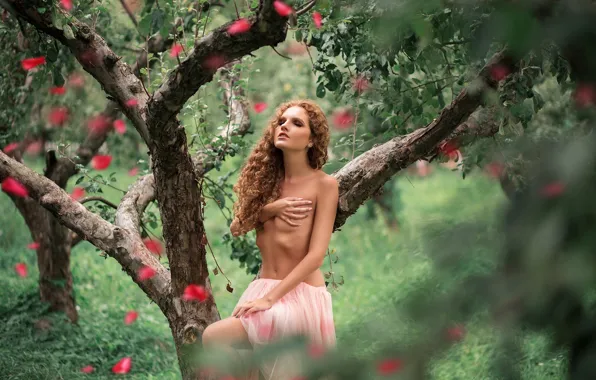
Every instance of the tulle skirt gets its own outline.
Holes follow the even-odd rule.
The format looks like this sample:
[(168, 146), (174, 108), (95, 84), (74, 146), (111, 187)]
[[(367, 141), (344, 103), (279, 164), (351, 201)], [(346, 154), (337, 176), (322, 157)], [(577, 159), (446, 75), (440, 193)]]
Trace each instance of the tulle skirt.
[[(240, 317), (241, 322), (247, 332), (250, 343), (256, 349), (276, 340), (298, 335), (305, 336), (311, 344), (324, 349), (334, 347), (336, 343), (335, 325), (333, 321), (332, 300), (331, 295), (324, 286), (316, 287), (302, 282), (284, 296), (269, 309)], [(300, 364), (296, 354), (287, 354), (262, 364), (260, 369), (266, 380), (273, 380), (292, 379), (300, 374)], [(238, 305), (263, 297), (282, 280), (260, 278), (251, 282), (239, 300)], [(249, 379), (258, 380), (258, 371), (253, 371)]]

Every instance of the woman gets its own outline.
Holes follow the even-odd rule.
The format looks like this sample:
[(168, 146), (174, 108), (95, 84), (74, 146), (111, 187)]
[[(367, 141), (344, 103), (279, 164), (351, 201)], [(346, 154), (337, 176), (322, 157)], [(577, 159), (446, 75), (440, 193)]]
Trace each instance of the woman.
[[(230, 228), (234, 236), (246, 233), (254, 228), (257, 232), (256, 243), (261, 253), (262, 263), (259, 277), (249, 284), (230, 317), (209, 325), (203, 334), (203, 344), (207, 347), (215, 345), (231, 347), (249, 344), (256, 348), (276, 339), (297, 335), (306, 335), (313, 345), (323, 348), (335, 346), (335, 336), (331, 297), (325, 286), (324, 276), (319, 268), (323, 263), (333, 229), (338, 202), (338, 185), (336, 179), (320, 170), (327, 159), (327, 148), (329, 141), (329, 129), (325, 115), (314, 102), (307, 100), (295, 100), (280, 106), (244, 166), (234, 190), (239, 197), (234, 207), (235, 218)], [(295, 354), (264, 363), (260, 369), (266, 379), (285, 379), (295, 376), (299, 365)], [(258, 378), (258, 371), (254, 371), (250, 378)]]

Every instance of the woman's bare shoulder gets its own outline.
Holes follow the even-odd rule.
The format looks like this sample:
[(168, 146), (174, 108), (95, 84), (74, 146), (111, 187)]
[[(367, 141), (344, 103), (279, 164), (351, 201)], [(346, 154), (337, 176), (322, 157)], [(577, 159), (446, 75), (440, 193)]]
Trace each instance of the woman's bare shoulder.
[(318, 178), (317, 180), (319, 192), (326, 192), (332, 190), (337, 189), (338, 185), (338, 181), (337, 180), (334, 176), (328, 174), (321, 170), (318, 174)]

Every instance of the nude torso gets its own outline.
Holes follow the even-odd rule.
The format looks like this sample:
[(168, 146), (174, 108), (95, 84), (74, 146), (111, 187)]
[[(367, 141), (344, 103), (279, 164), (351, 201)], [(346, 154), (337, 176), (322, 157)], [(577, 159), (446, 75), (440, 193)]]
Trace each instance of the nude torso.
[[(318, 171), (308, 179), (299, 180), (294, 183), (282, 183), (280, 198), (291, 197), (298, 197), (312, 201), (312, 209), (304, 219), (299, 220), (300, 226), (292, 226), (276, 216), (265, 222), (262, 230), (257, 231), (256, 243), (261, 253), (262, 259), (261, 278), (283, 279), (298, 265), (308, 252), (314, 221), (314, 217), (317, 207), (318, 184), (321, 178), (326, 175), (323, 171)], [(318, 269), (306, 277), (304, 282), (313, 286), (325, 286), (324, 277), (321, 270)]]

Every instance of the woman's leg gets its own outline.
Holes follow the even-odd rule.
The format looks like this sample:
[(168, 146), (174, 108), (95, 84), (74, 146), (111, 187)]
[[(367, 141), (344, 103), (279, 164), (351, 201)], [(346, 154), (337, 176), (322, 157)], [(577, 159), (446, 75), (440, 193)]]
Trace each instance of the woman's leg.
[(239, 318), (233, 317), (229, 317), (216, 322), (208, 326), (203, 333), (202, 340), (203, 346), (207, 347), (214, 346), (228, 346), (236, 348), (250, 348), (250, 343), (248, 337), (248, 335)]

